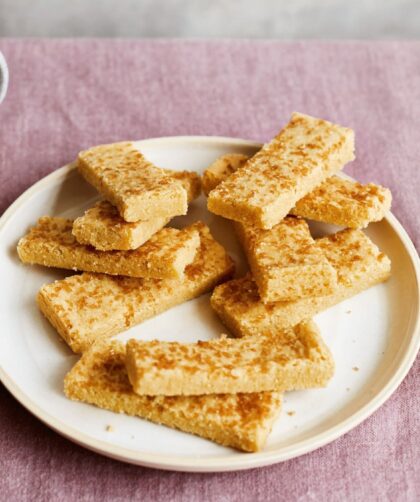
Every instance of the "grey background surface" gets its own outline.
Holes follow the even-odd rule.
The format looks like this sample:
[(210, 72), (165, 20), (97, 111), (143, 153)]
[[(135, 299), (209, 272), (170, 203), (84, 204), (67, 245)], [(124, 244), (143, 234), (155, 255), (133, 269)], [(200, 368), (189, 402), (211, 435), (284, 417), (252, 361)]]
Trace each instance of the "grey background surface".
[(420, 38), (420, 0), (216, 0), (0, 0), (0, 37), (10, 36), (61, 37), (87, 36), (98, 37), (236, 37), (293, 39), (300, 38), (344, 39), (348, 38), (377, 39), (402, 38)]

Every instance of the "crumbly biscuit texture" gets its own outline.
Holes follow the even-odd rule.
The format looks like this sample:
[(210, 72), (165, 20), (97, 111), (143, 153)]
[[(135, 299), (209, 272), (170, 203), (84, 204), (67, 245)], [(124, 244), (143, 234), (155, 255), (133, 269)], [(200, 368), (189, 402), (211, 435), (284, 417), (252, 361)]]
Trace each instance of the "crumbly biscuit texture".
[(389, 189), (371, 183), (364, 185), (355, 181), (333, 176), (297, 202), (291, 213), (310, 219), (351, 228), (365, 228), (371, 222), (380, 221), (391, 208), (392, 196)]
[(201, 184), (201, 179), (200, 175), (193, 171), (178, 171), (167, 169), (162, 169), (173, 178), (180, 181), (187, 193), (187, 199), (188, 203), (192, 202), (200, 196), (202, 187)]
[(79, 172), (109, 201), (118, 208), (119, 213), (125, 221), (132, 222), (159, 217), (170, 217), (186, 214), (187, 210), (187, 193), (182, 183), (163, 170), (155, 166), (150, 162), (129, 142), (124, 142), (105, 145), (100, 145), (79, 153), (77, 164)]
[(148, 341), (132, 339), (128, 341), (126, 364), (129, 377), (135, 392), (140, 395), (196, 395), (247, 392), (276, 391), (286, 391), (325, 386), (334, 373), (334, 365), (332, 356), (320, 336), (315, 324), (310, 321), (285, 330), (268, 333), (263, 336), (246, 337), (239, 339), (223, 338), (186, 344), (176, 342)]
[[(80, 244), (91, 245), (101, 251), (120, 250), (129, 250), (136, 249), (147, 241), (154, 234), (168, 223), (171, 218), (164, 216), (153, 217), (148, 220), (133, 222), (126, 222), (120, 215), (117, 208), (107, 201), (103, 200), (97, 202), (94, 206), (88, 209), (83, 216), (75, 219), (72, 232)], [(193, 202), (201, 193), (201, 178), (196, 172), (164, 170), (170, 175), (181, 182), (187, 192), (188, 202)]]
[(208, 210), (224, 217), (269, 230), (282, 220), (299, 200), (330, 176), (337, 172), (348, 162), (354, 159), (354, 134), (351, 130), (326, 121), (294, 112), (289, 123), (275, 138), (252, 157), (240, 168), (210, 192), (208, 199)]
[(337, 280), (338, 286), (335, 292), (325, 296), (304, 298), (292, 301), (277, 302), (265, 304), (261, 301), (256, 284), (250, 275), (226, 283), (215, 288), (211, 298), (211, 305), (234, 336), (242, 336), (257, 335), (266, 330), (280, 329), (295, 325), (340, 302), (368, 288), (389, 278), (391, 271), (391, 263), (388, 257), (377, 248), (361, 230), (346, 229), (333, 235), (316, 240), (317, 245), (337, 272)]
[[(391, 208), (392, 198), (390, 190), (379, 185), (371, 183), (365, 184), (335, 176), (331, 176), (321, 184), (296, 203), (295, 207), (290, 210), (290, 214), (307, 218), (312, 220), (319, 221), (355, 229), (367, 227), (369, 223), (382, 220), (386, 213)], [(216, 160), (205, 172), (203, 176), (203, 190), (206, 195), (230, 175), (245, 164), (248, 157), (237, 154), (230, 154), (241, 159), (237, 162), (224, 160), (227, 155)], [(228, 163), (228, 168), (223, 167)]]
[(98, 202), (92, 207), (87, 210), (84, 215), (74, 220), (72, 232), (79, 243), (92, 246), (101, 251), (124, 250), (131, 250), (136, 249), (150, 239), (153, 235), (164, 227), (171, 219), (167, 217), (161, 217), (153, 218), (149, 220), (130, 223), (124, 221), (119, 214), (117, 208), (107, 201), (103, 201)]
[(205, 170), (202, 177), (202, 185), (203, 191), (207, 197), (211, 190), (212, 190), (224, 180), (245, 164), (249, 157), (242, 154), (233, 153), (231, 154), (227, 154), (220, 157)]
[(186, 267), (184, 277), (162, 279), (125, 277), (88, 273), (73, 276), (45, 285), (40, 289), (37, 299), (40, 309), (62, 337), (75, 352), (83, 352), (98, 339), (114, 335), (127, 329), (174, 306), (210, 291), (218, 284), (230, 277), (234, 269), (234, 264), (222, 246), (213, 239), (207, 226), (200, 222), (193, 225), (200, 233), (200, 246), (192, 263)]
[(182, 277), (186, 266), (192, 262), (200, 243), (200, 236), (195, 226), (191, 226), (181, 230), (170, 228), (164, 228), (154, 235), (142, 246), (135, 250), (125, 251), (99, 251), (90, 246), (79, 244), (72, 233), (73, 221), (62, 218), (45, 216), (39, 219), (38, 224), (30, 230), (28, 234), (19, 241), (17, 250), (20, 258), (24, 263), (38, 264), (46, 266), (68, 269), (134, 277), (175, 278)]
[(235, 230), (242, 244), (259, 291), (261, 299), (264, 303), (296, 299), (311, 296), (319, 296), (333, 293), (337, 286), (336, 271), (316, 244), (310, 233), (308, 225), (302, 218), (287, 217), (270, 230), (260, 229), (256, 227), (235, 222)]
[(197, 396), (159, 397), (139, 396), (134, 393), (128, 378), (125, 366), (125, 344), (114, 340), (108, 340), (97, 343), (83, 355), (66, 377), (64, 386), (67, 397), (74, 400), (92, 404), (117, 413), (124, 413), (209, 439), (223, 445), (251, 452), (261, 450), (264, 446), (273, 424), (280, 411), (282, 402), (282, 393), (272, 392)]

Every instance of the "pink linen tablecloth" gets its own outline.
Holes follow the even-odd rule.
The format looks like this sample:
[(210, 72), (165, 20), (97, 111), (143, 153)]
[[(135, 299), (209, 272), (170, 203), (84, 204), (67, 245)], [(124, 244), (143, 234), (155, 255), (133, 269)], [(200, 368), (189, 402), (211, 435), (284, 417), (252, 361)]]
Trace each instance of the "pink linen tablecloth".
[[(273, 41), (193, 41), (29, 40), (25, 41), (0, 39), (0, 47), (10, 66), (10, 90), (0, 110), (0, 213), (32, 183), (74, 158), (80, 149), (99, 143), (172, 135), (223, 135), (263, 141), (273, 136), (294, 110), (330, 119), (354, 128), (357, 135), (357, 159), (345, 171), (363, 181), (377, 181), (391, 188), (394, 196), (393, 210), (419, 248), (420, 242), (420, 42), (319, 43), (284, 43)], [(376, 500), (408, 501), (420, 500), (419, 367), (417, 363), (392, 398), (368, 420), (347, 435), (315, 452), (275, 466), (236, 473), (212, 474), (189, 474), (165, 472), (123, 464), (84, 450), (54, 433), (27, 412), (1, 385), (0, 392), (0, 500), (9, 500), (175, 500), (198, 501), (291, 500), (365, 501)]]

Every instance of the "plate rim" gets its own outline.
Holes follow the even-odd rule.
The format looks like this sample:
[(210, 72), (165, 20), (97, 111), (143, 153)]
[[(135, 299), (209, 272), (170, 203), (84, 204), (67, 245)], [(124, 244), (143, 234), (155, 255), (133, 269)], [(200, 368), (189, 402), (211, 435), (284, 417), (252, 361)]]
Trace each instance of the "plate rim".
[[(197, 455), (181, 457), (143, 452), (135, 452), (123, 447), (109, 444), (101, 440), (93, 438), (72, 428), (43, 410), (38, 404), (19, 387), (0, 365), (0, 380), (13, 397), (33, 415), (56, 432), (73, 442), (95, 452), (117, 460), (141, 466), (167, 470), (187, 472), (222, 472), (242, 470), (276, 464), (309, 453), (337, 439), (359, 425), (382, 406), (397, 389), (408, 373), (414, 362), (420, 347), (420, 260), (416, 250), (408, 234), (400, 222), (392, 213), (388, 212), (384, 218), (390, 225), (402, 243), (409, 257), (414, 270), (418, 303), (411, 337), (405, 353), (399, 365), (382, 389), (363, 406), (345, 420), (323, 432), (276, 451), (264, 451), (253, 453), (239, 452), (232, 456), (224, 457), (201, 458)], [(23, 192), (6, 210), (0, 218), (0, 232), (17, 210), (33, 195), (56, 180), (63, 177), (74, 169), (74, 163), (69, 163), (53, 171), (36, 182)], [(260, 142), (225, 136), (185, 136), (174, 136), (158, 137), (133, 141), (137, 144), (154, 143), (210, 143), (260, 148), (262, 146)]]

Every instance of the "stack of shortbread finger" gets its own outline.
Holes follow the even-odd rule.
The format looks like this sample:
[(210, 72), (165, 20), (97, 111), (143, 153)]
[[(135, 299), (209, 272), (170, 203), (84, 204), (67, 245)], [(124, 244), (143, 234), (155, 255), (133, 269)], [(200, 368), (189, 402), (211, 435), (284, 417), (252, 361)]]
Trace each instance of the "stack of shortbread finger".
[[(42, 287), (37, 297), (40, 309), (73, 351), (83, 355), (65, 378), (65, 393), (69, 398), (180, 429), (244, 451), (261, 450), (280, 411), (283, 392), (326, 386), (334, 372), (334, 360), (311, 318), (319, 312), (389, 277), (390, 262), (360, 229), (383, 218), (391, 203), (390, 190), (371, 184), (364, 185), (336, 176), (346, 163), (354, 158), (354, 139), (352, 130), (296, 112), (283, 130), (251, 158), (233, 153), (216, 160), (203, 174), (202, 183), (210, 211), (234, 221), (233, 225), (251, 269), (244, 277), (231, 279), (235, 265), (222, 246), (214, 240), (207, 226), (199, 221), (181, 230), (165, 226), (172, 217), (186, 213), (188, 204), (200, 194), (200, 179), (196, 173), (164, 170), (153, 165), (130, 143), (97, 146), (79, 154), (78, 170), (105, 198), (74, 221), (44, 216), (17, 245), (22, 262), (83, 271)], [(111, 337), (165, 310), (207, 292), (212, 292), (211, 305), (230, 332), (214, 340), (189, 344), (132, 339), (126, 343)], [(305, 218), (339, 225), (346, 228), (332, 235), (313, 240)]]
[(165, 226), (171, 218), (186, 213), (188, 203), (201, 193), (201, 179), (196, 173), (188, 172), (177, 173), (158, 168), (145, 159), (143, 155), (128, 142), (95, 147), (80, 153), (78, 159), (78, 170), (107, 199), (98, 203), (75, 221), (62, 218), (44, 216), (18, 243), (18, 254), (23, 262), (84, 272), (41, 287), (37, 298), (40, 309), (73, 351), (78, 353), (85, 352), (96, 340), (114, 335), (171, 307), (210, 291), (219, 283), (233, 275), (234, 264), (221, 245), (214, 240), (207, 226), (199, 221), (181, 230)]
[[(354, 136), (351, 130), (302, 114), (294, 113), (288, 125), (269, 143), (250, 159), (243, 156), (226, 156), (210, 166), (203, 176), (203, 188), (208, 197), (208, 206), (211, 211), (235, 220), (234, 226), (249, 263), (251, 274), (216, 287), (211, 299), (212, 306), (233, 335), (239, 337), (289, 327), (307, 319), (321, 311), (389, 277), (390, 273), (390, 261), (368, 238), (361, 230), (371, 222), (381, 220), (392, 204), (390, 190), (371, 184), (365, 185), (336, 176), (346, 163), (354, 158)], [(304, 218), (348, 227), (338, 233), (314, 240)]]

